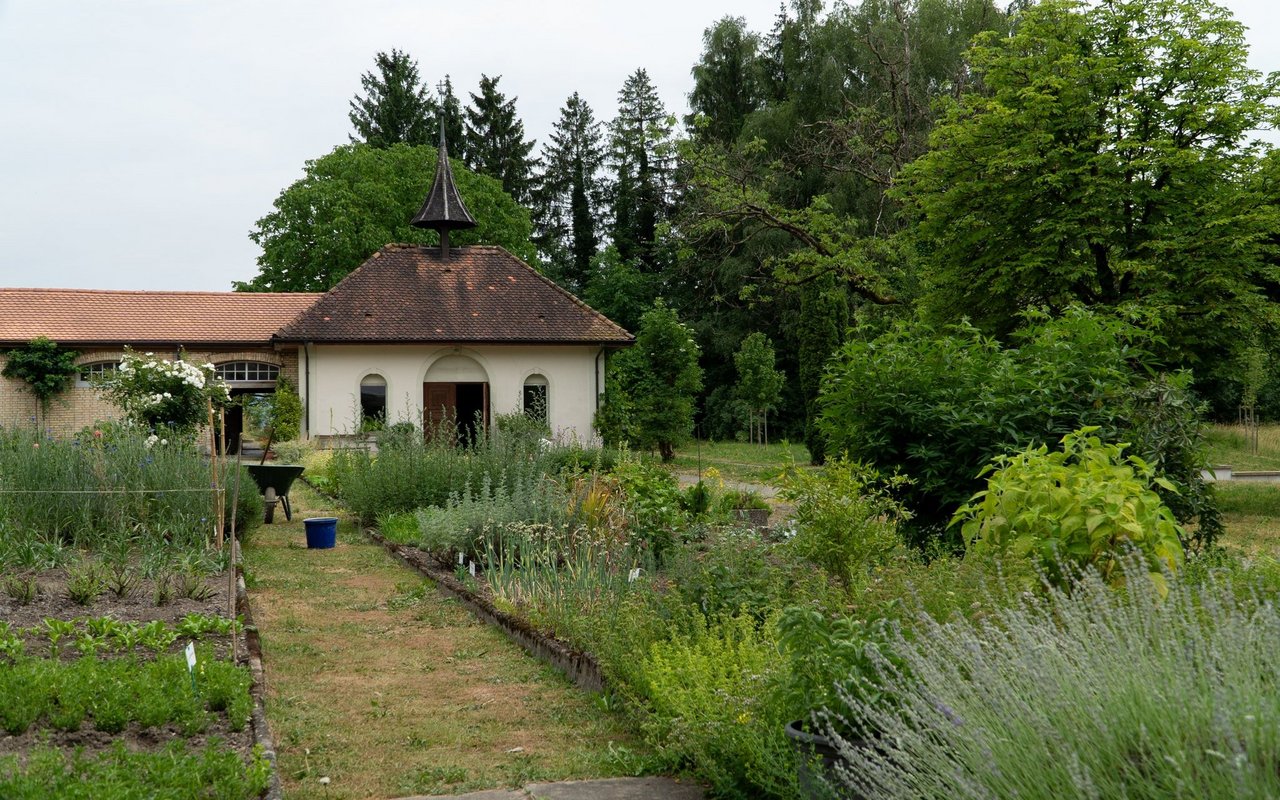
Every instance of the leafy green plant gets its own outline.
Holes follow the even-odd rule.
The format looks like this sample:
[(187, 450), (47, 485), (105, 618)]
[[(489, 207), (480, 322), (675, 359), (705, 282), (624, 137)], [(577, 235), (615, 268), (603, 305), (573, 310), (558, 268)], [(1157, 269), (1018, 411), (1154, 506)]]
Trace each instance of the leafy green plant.
[(1033, 447), (1015, 455), (999, 457), (983, 470), (989, 485), (958, 510), (952, 523), (960, 525), (966, 544), (976, 552), (1009, 550), (1016, 556), (1035, 554), (1047, 574), (1058, 584), (1071, 576), (1063, 571), (1095, 567), (1105, 580), (1120, 581), (1125, 573), (1118, 568), (1129, 549), (1140, 551), (1149, 564), (1151, 580), (1163, 588), (1165, 571), (1174, 572), (1183, 561), (1182, 530), (1153, 487), (1176, 491), (1170, 481), (1155, 475), (1150, 465), (1135, 456), (1122, 456), (1123, 447), (1105, 443), (1095, 435), (1097, 427), (1087, 427), (1062, 437), (1062, 451), (1049, 452), (1047, 446)]
[(163, 621), (159, 620), (154, 620), (142, 626), (139, 632), (139, 645), (158, 653), (166, 651), (176, 639), (179, 634), (173, 628)]
[(210, 586), (204, 574), (200, 572), (189, 570), (178, 571), (172, 575), (172, 584), (175, 594), (179, 597), (186, 598), (202, 602), (208, 600), (217, 594), (217, 590)]
[(838, 458), (816, 472), (791, 468), (785, 475), (781, 495), (795, 504), (794, 523), (796, 531), (789, 545), (797, 555), (819, 566), (847, 587), (853, 585), (857, 577), (888, 557), (901, 543), (896, 524), (907, 515), (888, 492), (905, 484), (902, 478), (883, 479), (873, 469)]
[[(883, 620), (862, 620), (842, 615), (829, 615), (809, 606), (792, 606), (782, 611), (777, 623), (779, 649), (787, 657), (787, 668), (782, 672), (775, 687), (780, 701), (794, 719), (801, 720), (806, 728), (815, 732), (828, 730), (833, 718), (830, 712), (841, 708), (841, 697), (857, 697), (863, 702), (880, 707), (890, 705), (892, 700), (883, 687), (880, 665), (897, 661), (889, 649), (890, 630)], [(874, 735), (876, 731), (864, 729), (858, 720), (848, 720), (839, 725), (845, 735), (863, 737)]]
[(75, 362), (77, 351), (63, 349), (46, 337), (41, 336), (32, 340), (22, 347), (6, 352), (6, 364), (0, 372), (4, 377), (19, 379), (27, 383), (32, 394), (36, 397), (42, 417), (47, 416), (49, 401), (66, 389), (77, 370)]
[(75, 621), (64, 620), (53, 618), (46, 618), (42, 620), (42, 628), (33, 629), (38, 634), (42, 632), (49, 641), (50, 653), (51, 658), (57, 658), (60, 653), (60, 643), (63, 639), (75, 635), (77, 629)]
[(303, 413), (302, 403), (296, 390), (286, 376), (280, 375), (277, 379), (275, 390), (272, 396), (268, 424), (274, 439), (282, 443), (298, 439)]
[(23, 639), (17, 632), (13, 630), (8, 622), (0, 620), (0, 655), (12, 660), (16, 660), (24, 654), (25, 650)]

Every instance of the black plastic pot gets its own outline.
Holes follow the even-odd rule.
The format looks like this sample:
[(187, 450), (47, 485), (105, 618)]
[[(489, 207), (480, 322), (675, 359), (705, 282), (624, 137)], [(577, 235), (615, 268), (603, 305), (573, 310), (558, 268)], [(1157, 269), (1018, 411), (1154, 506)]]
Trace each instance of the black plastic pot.
[(838, 784), (834, 766), (841, 760), (838, 751), (828, 737), (805, 730), (804, 721), (798, 720), (785, 725), (785, 733), (797, 757), (799, 786), (802, 797), (808, 800), (829, 800), (842, 796), (836, 788)]

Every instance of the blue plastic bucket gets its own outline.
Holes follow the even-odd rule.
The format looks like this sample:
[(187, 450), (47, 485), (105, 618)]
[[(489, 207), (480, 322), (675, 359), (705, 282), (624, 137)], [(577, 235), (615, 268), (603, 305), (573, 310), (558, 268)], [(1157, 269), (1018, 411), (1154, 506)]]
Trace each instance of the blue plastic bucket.
[(308, 549), (319, 549), (334, 548), (336, 544), (336, 531), (338, 519), (333, 517), (304, 518), (307, 545)]

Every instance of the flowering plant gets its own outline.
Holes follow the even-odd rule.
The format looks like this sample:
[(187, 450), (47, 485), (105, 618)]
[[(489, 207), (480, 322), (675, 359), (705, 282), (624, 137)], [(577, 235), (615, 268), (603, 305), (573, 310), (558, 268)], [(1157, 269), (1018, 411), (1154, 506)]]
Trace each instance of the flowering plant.
[(152, 430), (167, 427), (181, 433), (194, 433), (207, 418), (207, 403), (211, 400), (216, 406), (228, 403), (230, 396), (226, 383), (217, 377), (215, 366), (210, 363), (199, 365), (181, 360), (172, 361), (157, 357), (152, 352), (141, 355), (126, 350), (119, 368), (99, 385), (104, 396), (123, 410), (129, 419)]

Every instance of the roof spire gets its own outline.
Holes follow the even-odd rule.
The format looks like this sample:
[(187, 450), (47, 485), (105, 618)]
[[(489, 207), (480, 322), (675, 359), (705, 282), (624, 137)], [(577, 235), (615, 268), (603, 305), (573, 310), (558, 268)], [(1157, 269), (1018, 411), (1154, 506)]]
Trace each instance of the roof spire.
[(466, 208), (455, 185), (449, 161), (444, 126), (444, 108), (442, 103), (439, 119), (440, 129), (440, 140), (437, 165), (433, 184), (423, 205), (410, 224), (415, 227), (436, 229), (440, 236), (442, 258), (447, 259), (449, 254), (449, 231), (453, 229), (466, 229), (476, 227), (477, 223)]

